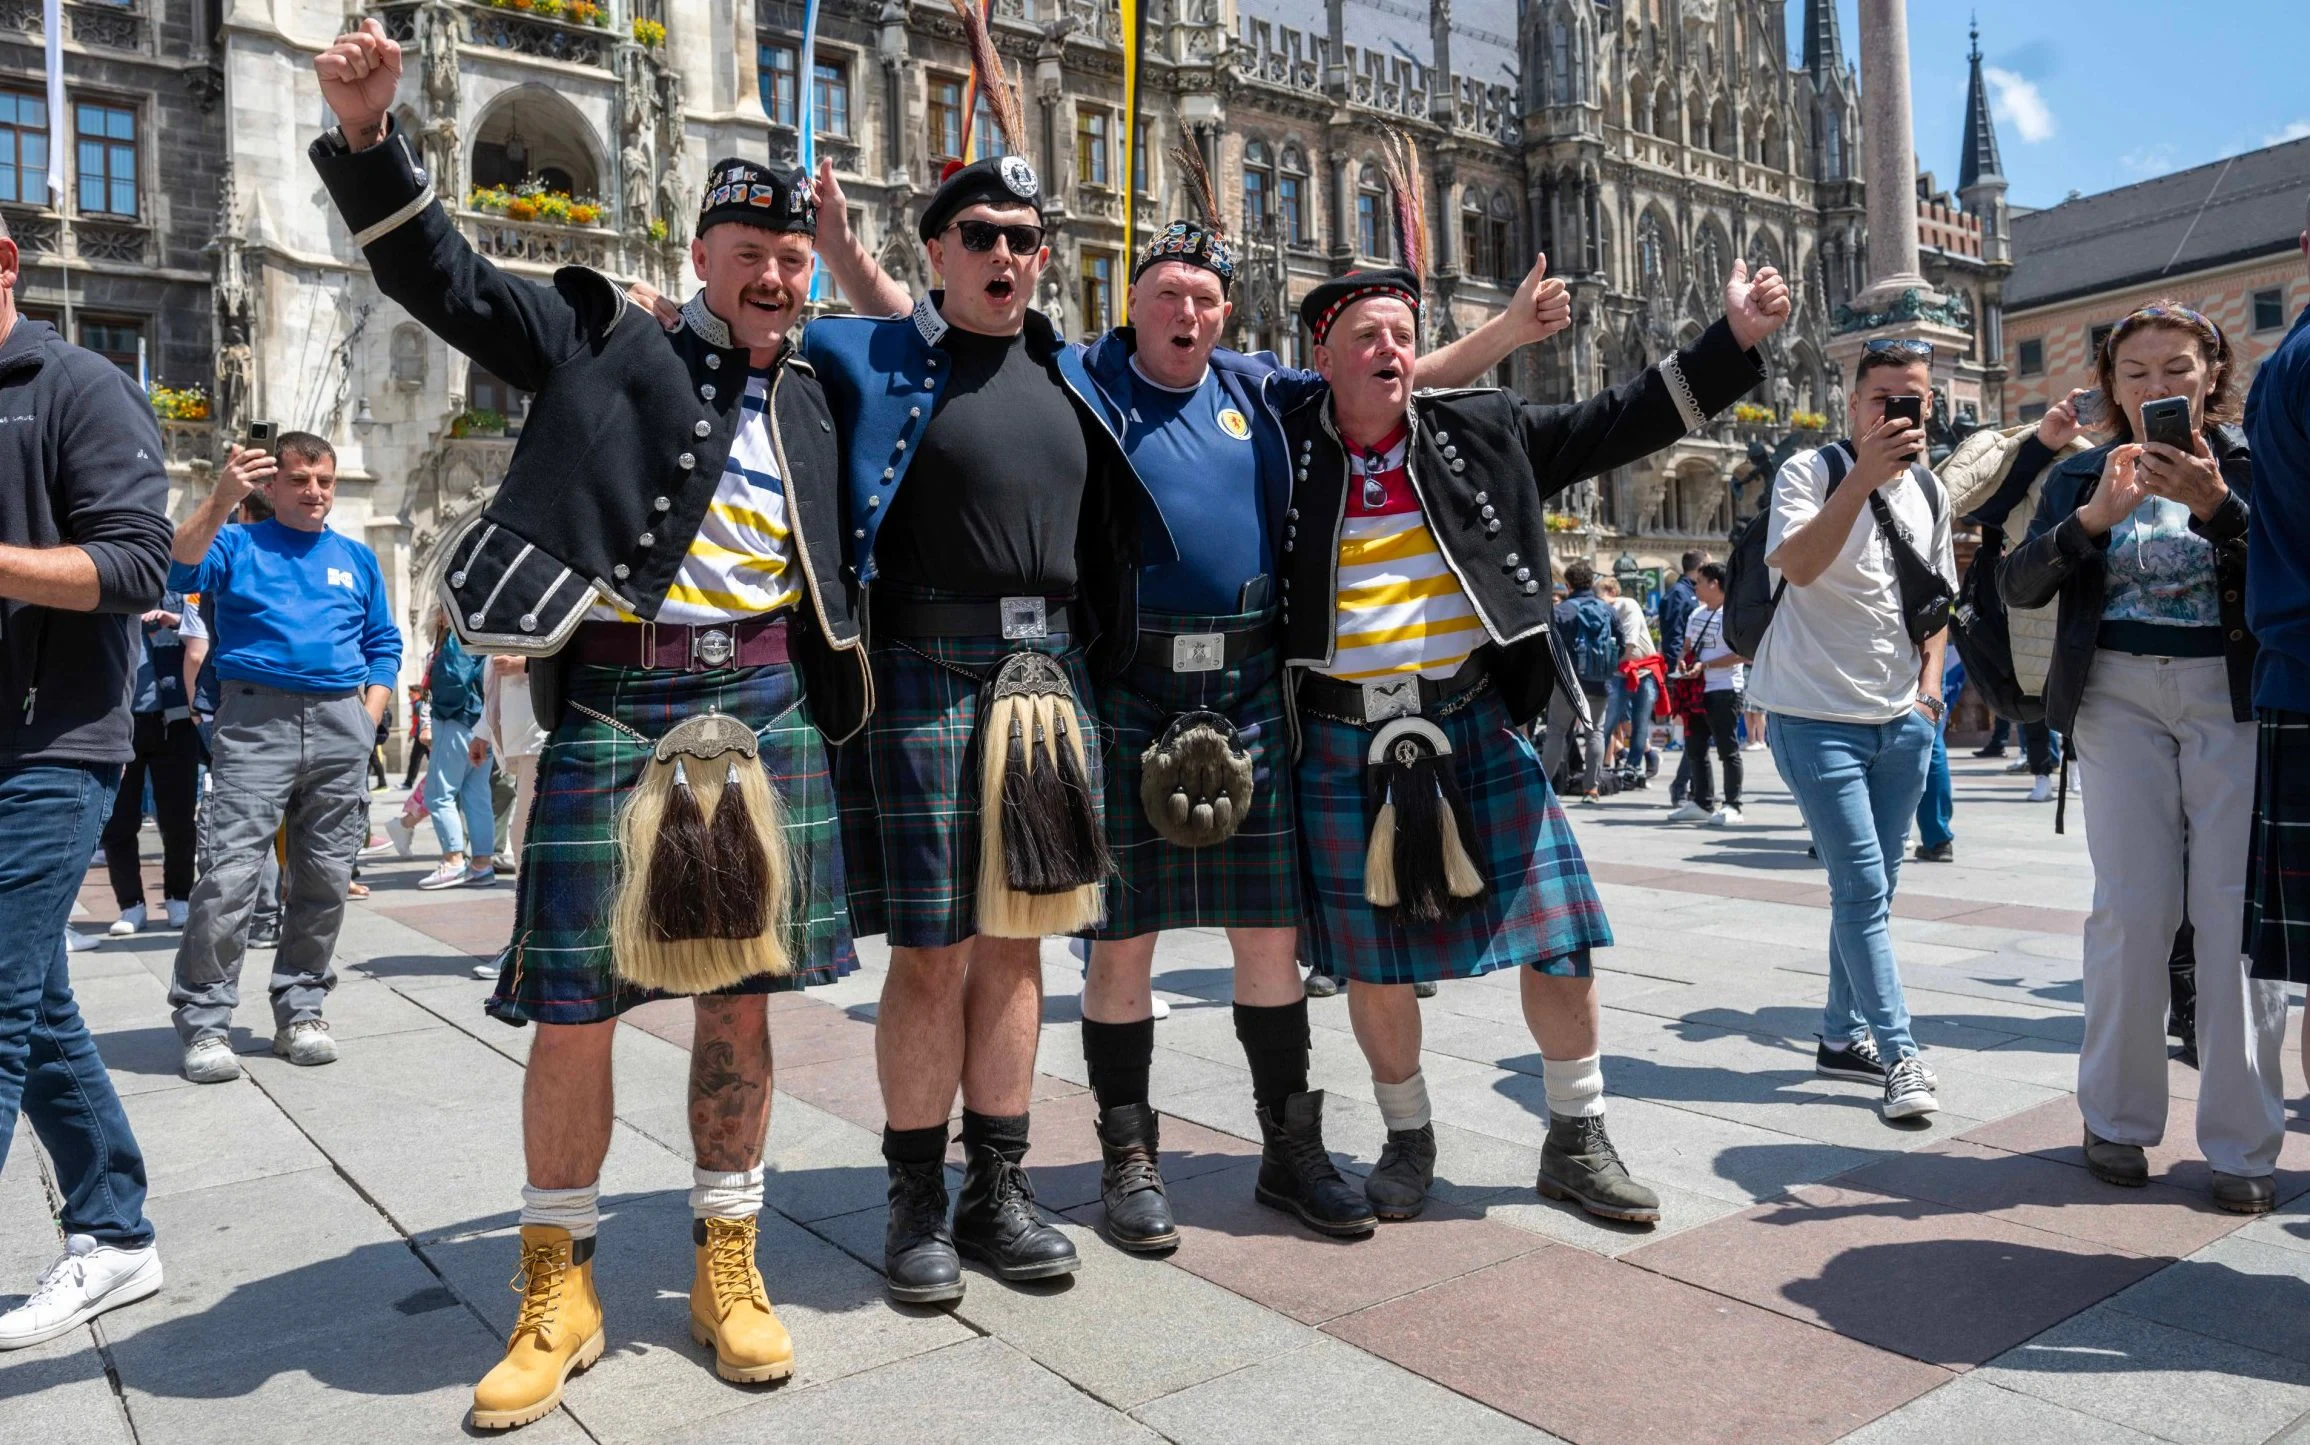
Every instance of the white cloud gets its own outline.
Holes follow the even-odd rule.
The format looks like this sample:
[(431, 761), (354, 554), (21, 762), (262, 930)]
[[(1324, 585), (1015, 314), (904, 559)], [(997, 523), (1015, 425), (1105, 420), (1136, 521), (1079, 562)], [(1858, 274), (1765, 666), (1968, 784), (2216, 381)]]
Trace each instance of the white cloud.
[(2120, 163), (2126, 170), (2143, 177), (2152, 177), (2173, 171), (2176, 166), (2175, 150), (2170, 144), (2161, 144), (2132, 151), (2120, 158)]
[(2263, 145), (2272, 146), (2303, 139), (2310, 138), (2310, 119), (2297, 119), (2279, 130), (2264, 136)]
[(1992, 90), (1992, 114), (1996, 120), (2011, 124), (2024, 142), (2035, 144), (2055, 136), (2057, 128), (2055, 117), (2034, 83), (2015, 73), (1995, 67), (1985, 67), (1984, 75)]

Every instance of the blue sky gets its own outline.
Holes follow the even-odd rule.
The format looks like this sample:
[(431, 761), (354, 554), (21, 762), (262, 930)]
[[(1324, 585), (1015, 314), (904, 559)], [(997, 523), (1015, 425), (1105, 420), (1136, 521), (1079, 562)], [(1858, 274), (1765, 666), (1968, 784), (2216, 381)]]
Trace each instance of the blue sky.
[[(2310, 133), (2310, 0), (1985, 0), (1978, 11), (2010, 201), (2027, 207), (2056, 204), (2073, 189), (2089, 194)], [(1967, 75), (1967, 5), (1961, 0), (1912, 0), (1908, 7), (1915, 136), (1920, 165), (1947, 188), (1956, 184)], [(1858, 65), (1857, 0), (1840, 0), (1847, 57)], [(1792, 61), (1800, 54), (1803, 0), (1788, 0)]]

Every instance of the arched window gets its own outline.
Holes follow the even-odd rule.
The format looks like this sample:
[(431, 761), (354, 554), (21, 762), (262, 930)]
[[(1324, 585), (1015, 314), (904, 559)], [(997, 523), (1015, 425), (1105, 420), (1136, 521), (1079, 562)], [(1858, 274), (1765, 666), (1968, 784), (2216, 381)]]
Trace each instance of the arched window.
[(1783, 151), (1781, 130), (1777, 117), (1767, 114), (1758, 128), (1756, 158), (1758, 163), (1773, 169), (1786, 169), (1786, 159)]
[(1571, 104), (1578, 98), (1571, 25), (1560, 13), (1552, 22), (1550, 40), (1552, 95), (1554, 104)]
[(1512, 207), (1505, 191), (1493, 195), (1489, 203), (1485, 220), (1486, 247), (1492, 263), (1489, 273), (1504, 284), (1512, 284), (1521, 278), (1520, 258), (1512, 244)]
[(392, 382), (400, 389), (413, 391), (422, 389), (427, 375), (426, 336), (417, 325), (404, 323), (393, 331), (390, 343), (390, 365)]
[(1356, 201), (1357, 234), (1359, 251), (1365, 257), (1383, 261), (1395, 259), (1387, 188), (1376, 167), (1366, 164), (1360, 169)]
[(1737, 140), (1731, 111), (1725, 98), (1720, 95), (1710, 112), (1708, 145), (1712, 151), (1729, 156), (1737, 154)]
[(1628, 124), (1635, 132), (1650, 134), (1653, 130), (1651, 93), (1642, 76), (1632, 76), (1629, 83), (1630, 109)]
[(1271, 156), (1265, 144), (1256, 139), (1245, 144), (1243, 167), (1243, 231), (1246, 236), (1257, 237), (1265, 234), (1269, 218), (1274, 212), (1273, 202), (1276, 182)]
[(1659, 83), (1652, 110), (1652, 133), (1666, 139), (1675, 140), (1678, 135), (1676, 118), (1677, 114), (1675, 93), (1666, 79)]
[(1721, 292), (1727, 276), (1727, 243), (1719, 230), (1713, 224), (1702, 227), (1696, 243), (1694, 262), (1695, 280), (1704, 298), (1713, 298)]
[(1843, 179), (1846, 171), (1841, 119), (1833, 114), (1824, 114), (1821, 129), (1823, 148), (1823, 179)]
[(1695, 149), (1714, 149), (1714, 140), (1709, 130), (1709, 111), (1704, 98), (1697, 92), (1690, 96), (1686, 111), (1686, 144)]
[(1307, 208), (1309, 177), (1303, 154), (1296, 145), (1283, 146), (1277, 184), (1277, 207), (1284, 241), (1290, 245), (1303, 245), (1308, 241)]
[(1496, 274), (1496, 263), (1488, 247), (1487, 213), (1482, 192), (1472, 185), (1464, 190), (1461, 211), (1462, 261), (1464, 272), (1473, 277), (1488, 277)]

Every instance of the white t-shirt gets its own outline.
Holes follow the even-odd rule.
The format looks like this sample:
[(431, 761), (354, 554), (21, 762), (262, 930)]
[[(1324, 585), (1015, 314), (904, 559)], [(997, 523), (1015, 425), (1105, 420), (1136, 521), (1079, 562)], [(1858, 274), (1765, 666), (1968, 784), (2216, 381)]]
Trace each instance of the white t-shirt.
[[(1905, 630), (1893, 558), (1870, 507), (1863, 506), (1835, 560), (1812, 584), (1786, 588), (1755, 660), (1750, 703), (1764, 710), (1824, 721), (1879, 723), (1899, 718), (1914, 706), (1922, 657)], [(1765, 555), (1772, 556), (1792, 534), (1818, 514), (1827, 492), (1828, 466), (1824, 449), (1792, 456), (1775, 478), (1770, 505)], [(1955, 570), (1947, 496), (1944, 492), (1938, 520), (1913, 471), (1879, 490), (1928, 563), (1954, 586)], [(1769, 578), (1777, 587), (1782, 573), (1771, 568)]]
[(1633, 599), (1623, 596), (1612, 599), (1609, 604), (1614, 615), (1616, 633), (1624, 659), (1638, 659), (1654, 655), (1658, 651), (1642, 605)]
[(1703, 666), (1704, 690), (1708, 692), (1741, 691), (1748, 668), (1745, 663), (1714, 669), (1705, 668), (1706, 662), (1734, 655), (1732, 649), (1724, 642), (1722, 609), (1697, 605), (1689, 616), (1681, 651), (1693, 651)]

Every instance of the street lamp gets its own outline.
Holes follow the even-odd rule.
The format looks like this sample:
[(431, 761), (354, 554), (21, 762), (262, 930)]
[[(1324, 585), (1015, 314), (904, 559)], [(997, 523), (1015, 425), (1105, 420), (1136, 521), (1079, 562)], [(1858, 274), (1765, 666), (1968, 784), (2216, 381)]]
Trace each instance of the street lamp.
[(365, 440), (370, 431), (379, 424), (372, 413), (369, 399), (364, 395), (359, 401), (356, 412), (350, 423), (357, 436)]

